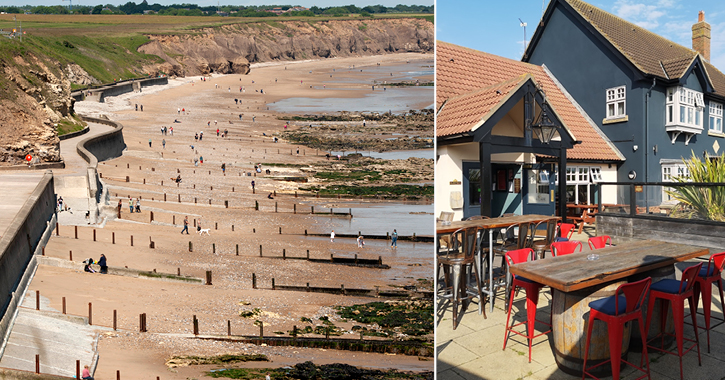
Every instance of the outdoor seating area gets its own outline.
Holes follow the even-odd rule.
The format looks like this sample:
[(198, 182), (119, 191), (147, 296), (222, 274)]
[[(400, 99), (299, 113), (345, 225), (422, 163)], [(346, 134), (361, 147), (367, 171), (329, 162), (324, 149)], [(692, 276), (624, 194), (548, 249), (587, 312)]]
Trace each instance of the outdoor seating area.
[[(473, 378), (496, 379), (565, 379), (582, 378), (583, 369), (587, 377), (623, 379), (720, 379), (725, 365), (725, 332), (721, 272), (725, 263), (725, 252), (713, 254), (706, 248), (648, 240), (619, 242), (609, 236), (592, 236), (565, 231), (559, 226), (551, 237), (548, 221), (520, 221), (540, 217), (529, 215), (475, 220), (480, 247), (484, 248), (475, 258), (469, 275), (463, 270), (460, 275), (461, 286), (480, 289), (482, 299), (467, 293), (478, 307), (459, 305), (454, 323), (450, 299), (439, 299), (437, 312), (437, 377), (443, 379)], [(532, 247), (537, 238), (548, 241), (550, 255), (538, 255)], [(438, 231), (466, 223), (470, 232), (474, 226), (473, 221), (461, 221), (438, 227)], [(493, 257), (480, 242), (482, 236), (490, 236)], [(439, 276), (439, 286), (449, 283), (450, 279)], [(497, 253), (505, 255), (506, 261), (499, 263)], [(570, 237), (571, 241), (556, 242)]]

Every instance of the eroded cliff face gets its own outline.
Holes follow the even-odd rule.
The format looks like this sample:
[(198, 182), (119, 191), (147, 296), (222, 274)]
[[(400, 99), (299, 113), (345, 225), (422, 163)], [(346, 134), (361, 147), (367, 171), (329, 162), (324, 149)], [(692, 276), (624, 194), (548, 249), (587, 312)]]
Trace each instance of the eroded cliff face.
[(186, 35), (149, 35), (151, 41), (138, 48), (141, 52), (157, 55), (166, 61), (161, 64), (143, 68), (150, 74), (164, 73), (170, 75), (182, 76), (215, 73), (237, 73), (246, 74), (249, 70), (249, 63), (260, 62), (374, 55), (407, 52), (432, 52), (434, 48), (434, 25), (424, 19), (406, 19), (353, 20), (265, 22), (228, 25), (218, 28), (203, 29), (198, 33)]
[(13, 56), (12, 62), (2, 61), (0, 65), (3, 75), (2, 81), (3, 93), (0, 99), (0, 165), (25, 163), (25, 157), (28, 153), (39, 160), (35, 162), (60, 162), (59, 140), (54, 125), (64, 120), (72, 120), (73, 100), (70, 96), (70, 84), (59, 64), (50, 60), (46, 57), (40, 58), (32, 54)]

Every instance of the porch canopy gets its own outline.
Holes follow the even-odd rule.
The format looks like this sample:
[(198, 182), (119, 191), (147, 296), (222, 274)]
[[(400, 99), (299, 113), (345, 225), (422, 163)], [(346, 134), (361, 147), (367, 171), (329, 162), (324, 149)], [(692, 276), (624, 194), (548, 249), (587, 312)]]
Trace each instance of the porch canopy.
[[(492, 182), (491, 155), (499, 153), (531, 153), (541, 156), (558, 157), (558, 194), (566, 194), (566, 172), (567, 150), (572, 149), (577, 142), (575, 137), (565, 124), (552, 103), (547, 98), (546, 83), (537, 83), (532, 74), (525, 74), (447, 99), (439, 106), (436, 125), (437, 146), (453, 144), (478, 143), (479, 152), (481, 201), (480, 215), (491, 216)], [(551, 141), (545, 144), (534, 135), (532, 127), (542, 116), (542, 108), (556, 129), (556, 133)], [(566, 215), (566, 202), (559, 202), (559, 215)]]

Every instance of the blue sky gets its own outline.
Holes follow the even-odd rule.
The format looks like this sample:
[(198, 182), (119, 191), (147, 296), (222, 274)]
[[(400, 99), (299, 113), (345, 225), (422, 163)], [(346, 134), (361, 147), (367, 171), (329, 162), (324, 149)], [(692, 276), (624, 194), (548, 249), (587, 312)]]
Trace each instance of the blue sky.
[[(542, 7), (548, 6), (549, 0), (517, 0), (511, 1), (489, 0), (443, 0), (436, 3), (436, 39), (513, 59), (519, 60), (523, 53), (524, 30), (520, 25), (519, 18), (526, 23), (526, 39), (530, 40), (542, 15)], [(705, 19), (711, 26), (711, 62), (722, 71), (725, 71), (725, 1), (716, 0), (585, 0), (592, 5), (623, 18), (686, 47), (691, 47), (691, 25), (697, 22), (699, 10), (705, 11)]]
[[(292, 2), (287, 0), (276, 1), (276, 2), (256, 0), (204, 0), (200, 1), (180, 0), (146, 0), (150, 4), (157, 3), (163, 5), (180, 4), (184, 3), (195, 4), (202, 6), (217, 5), (218, 3), (222, 5), (242, 5), (246, 6), (253, 5), (278, 4), (279, 5), (298, 5), (306, 7), (312, 7), (312, 6), (325, 7), (354, 4), (359, 7), (371, 5), (383, 5), (389, 7), (393, 7), (398, 4), (411, 5), (433, 5), (435, 0), (411, 1), (389, 0), (361, 0), (357, 1), (345, 0), (313, 0)], [(0, 6), (21, 5), (29, 5), (33, 6), (44, 5), (48, 6), (53, 5), (68, 5), (68, 1), (56, 0), (0, 0)], [(85, 6), (103, 4), (110, 4), (121, 5), (131, 1), (138, 4), (144, 0), (73, 0), (73, 5), (83, 5)]]

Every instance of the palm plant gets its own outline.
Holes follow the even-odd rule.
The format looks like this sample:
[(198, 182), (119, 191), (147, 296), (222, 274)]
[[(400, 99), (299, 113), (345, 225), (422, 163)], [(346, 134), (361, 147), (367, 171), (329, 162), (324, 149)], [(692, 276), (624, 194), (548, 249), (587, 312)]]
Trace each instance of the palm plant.
[(689, 177), (681, 176), (672, 176), (673, 181), (680, 183), (695, 182), (723, 183), (723, 186), (710, 187), (692, 186), (682, 186), (669, 189), (665, 192), (678, 202), (672, 216), (679, 217), (705, 219), (717, 221), (725, 221), (725, 153), (721, 156), (704, 160), (696, 157), (693, 151), (692, 157), (683, 161), (689, 173)]

